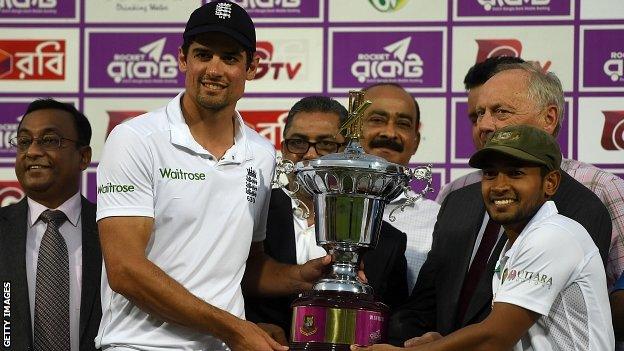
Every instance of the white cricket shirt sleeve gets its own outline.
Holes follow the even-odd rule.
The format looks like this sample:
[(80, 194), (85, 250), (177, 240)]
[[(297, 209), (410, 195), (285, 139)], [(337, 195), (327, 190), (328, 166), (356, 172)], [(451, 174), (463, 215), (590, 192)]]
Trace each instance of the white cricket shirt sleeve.
[(511, 253), (503, 269), (502, 282), (495, 293), (494, 302), (503, 302), (516, 305), (540, 314), (547, 316), (558, 294), (567, 286), (577, 270), (587, 263), (584, 258), (584, 252), (577, 241), (571, 239), (571, 234), (556, 224), (550, 223), (535, 229), (528, 233), (526, 238), (520, 242), (516, 242), (520, 247), (510, 249)]
[(266, 237), (266, 226), (268, 215), (271, 191), (271, 182), (274, 176), (276, 162), (274, 149), (271, 144), (269, 151), (262, 150), (261, 165), (260, 184), (263, 188), (260, 194), (264, 194), (258, 205), (261, 206), (258, 208), (259, 214), (255, 222), (253, 231), (252, 242), (262, 242)]
[(117, 216), (135, 216), (154, 217), (153, 166), (153, 158), (150, 150), (145, 141), (147, 136), (141, 135), (125, 124), (120, 124), (110, 133), (104, 146), (102, 156), (97, 169), (97, 220), (108, 217)]

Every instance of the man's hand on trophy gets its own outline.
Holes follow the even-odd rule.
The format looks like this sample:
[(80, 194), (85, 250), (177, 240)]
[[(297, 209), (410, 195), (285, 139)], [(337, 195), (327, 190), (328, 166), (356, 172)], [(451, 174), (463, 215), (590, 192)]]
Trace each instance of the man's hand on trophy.
[(257, 323), (258, 327), (259, 327), (266, 332), (269, 336), (282, 345), (288, 345), (288, 343), (284, 330), (279, 326), (273, 324), (263, 323)]
[(325, 256), (307, 261), (305, 264), (293, 266), (296, 268), (297, 274), (296, 280), (300, 281), (299, 282), (299, 292), (306, 291), (312, 289), (314, 283), (322, 277), (326, 273), (329, 268), (333, 258), (329, 255), (325, 255)]
[(244, 320), (239, 320), (240, 323), (237, 323), (232, 329), (232, 334), (224, 340), (225, 342), (232, 351), (285, 351), (289, 349), (287, 346), (282, 345), (275, 340), (266, 332), (262, 328), (255, 324)]
[(358, 272), (358, 278), (359, 278), (361, 282), (368, 284), (368, 281), (365, 274), (364, 267), (364, 261), (361, 261), (360, 264)]

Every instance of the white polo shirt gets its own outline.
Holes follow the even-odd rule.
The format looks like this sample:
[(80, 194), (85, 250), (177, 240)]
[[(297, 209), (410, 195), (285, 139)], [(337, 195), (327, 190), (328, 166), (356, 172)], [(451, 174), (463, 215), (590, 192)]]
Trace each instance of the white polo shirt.
[[(181, 113), (180, 105), (181, 93), (163, 108), (132, 119), (116, 127), (108, 137), (97, 172), (98, 188), (98, 202), (97, 219), (116, 216), (142, 216), (154, 218), (154, 227), (146, 251), (147, 258), (196, 296), (214, 306), (244, 319), (244, 304), (240, 285), (252, 241), (264, 240), (271, 182), (275, 164), (275, 150), (269, 142), (244, 124), (239, 114), (235, 115), (236, 127), (235, 143), (219, 161), (195, 141)], [(150, 316), (119, 294), (110, 289), (105, 271), (102, 273), (102, 300), (103, 316), (96, 342), (97, 347), (116, 346), (152, 350), (172, 349), (179, 350), (208, 350), (220, 347), (221, 342), (212, 337), (181, 326), (163, 322)]]
[(578, 222), (558, 214), (555, 203), (549, 200), (539, 210), (520, 234), (511, 247), (507, 243), (499, 259), (493, 279), (494, 302), (504, 302), (525, 308), (541, 315), (534, 324), (515, 346), (512, 350), (532, 350), (536, 351), (551, 350), (607, 351), (614, 350), (614, 337), (604, 268), (597, 248), (586, 230)]

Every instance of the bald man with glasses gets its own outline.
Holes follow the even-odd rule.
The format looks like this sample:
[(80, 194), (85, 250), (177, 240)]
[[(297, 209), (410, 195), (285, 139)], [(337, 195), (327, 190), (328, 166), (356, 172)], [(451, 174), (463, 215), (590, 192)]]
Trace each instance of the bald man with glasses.
[[(315, 244), (314, 209), (312, 198), (302, 189), (298, 189), (289, 178), (288, 191), (283, 189), (272, 189), (267, 222), (267, 234), (264, 243), (266, 253), (279, 262), (292, 264), (303, 263), (311, 259), (326, 255), (325, 249)], [(340, 151), (345, 146), (345, 137), (339, 133), (339, 128), (349, 113), (341, 104), (331, 98), (320, 96), (310, 96), (298, 101), (290, 110), (285, 123), (281, 148), (283, 159), (296, 163), (301, 161), (305, 163), (319, 157)], [(406, 300), (408, 295), (406, 275), (406, 260), (404, 255), (406, 244), (406, 235), (385, 222), (382, 224), (380, 239), (376, 249), (367, 253), (364, 258), (364, 271), (369, 283), (383, 302), (394, 308)], [(291, 310), (290, 305), (295, 296), (280, 298), (253, 298), (246, 296), (246, 318), (257, 323), (271, 323), (279, 326), (289, 333), (291, 324)]]

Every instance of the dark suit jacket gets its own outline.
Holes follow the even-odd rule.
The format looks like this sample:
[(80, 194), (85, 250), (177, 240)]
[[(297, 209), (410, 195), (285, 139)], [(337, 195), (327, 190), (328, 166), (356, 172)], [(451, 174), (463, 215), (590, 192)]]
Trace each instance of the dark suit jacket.
[[(25, 198), (19, 203), (0, 208), (0, 277), (5, 293), (9, 282), (10, 286), (10, 316), (3, 319), (10, 322), (10, 347), (0, 343), (0, 350), (32, 350), (32, 332), (25, 258), (26, 244), (28, 203)], [(95, 218), (96, 214), (96, 206), (83, 197), (82, 201), (81, 220), (83, 233), (82, 238), (82, 280), (79, 333), (81, 351), (96, 350), (94, 340), (97, 333), (101, 317), (100, 288), (102, 259)], [(6, 306), (6, 296), (3, 296), (4, 306)]]
[[(444, 335), (471, 324), (477, 323), (485, 319), (491, 311), (492, 292), (491, 290), (494, 267), (507, 238), (504, 234), (497, 244), (491, 256), (486, 269), (487, 274), (482, 274), (462, 321), (457, 321), (458, 298), (469, 266), (474, 244), (485, 214), (485, 207), (481, 192), (481, 183), (476, 183), (450, 193), (441, 206), (434, 231), (432, 248), (421, 270), (408, 302), (404, 305), (391, 317), (389, 330), (390, 340), (393, 344), (400, 345), (408, 338), (419, 336), (428, 331), (436, 331)], [(608, 211), (595, 194), (563, 171), (561, 183), (556, 195), (552, 199), (556, 204), (560, 214), (575, 220), (585, 227), (596, 244), (604, 261), (606, 261), (611, 235), (611, 221)]]
[[(364, 270), (370, 285), (373, 287), (375, 293), (381, 300), (392, 308), (402, 304), (407, 298), (408, 294), (405, 252), (406, 244), (406, 235), (390, 225), (384, 222), (381, 227), (380, 239), (376, 248), (364, 255)], [(281, 189), (273, 189), (271, 196), (267, 225), (267, 231), (264, 246), (266, 253), (279, 262), (291, 264), (296, 264), (296, 248), (291, 199)], [(245, 296), (245, 307), (247, 319), (256, 323), (270, 323), (278, 325), (284, 329), (288, 335), (290, 331), (292, 312), (290, 305), (296, 296), (277, 298), (260, 298)]]

